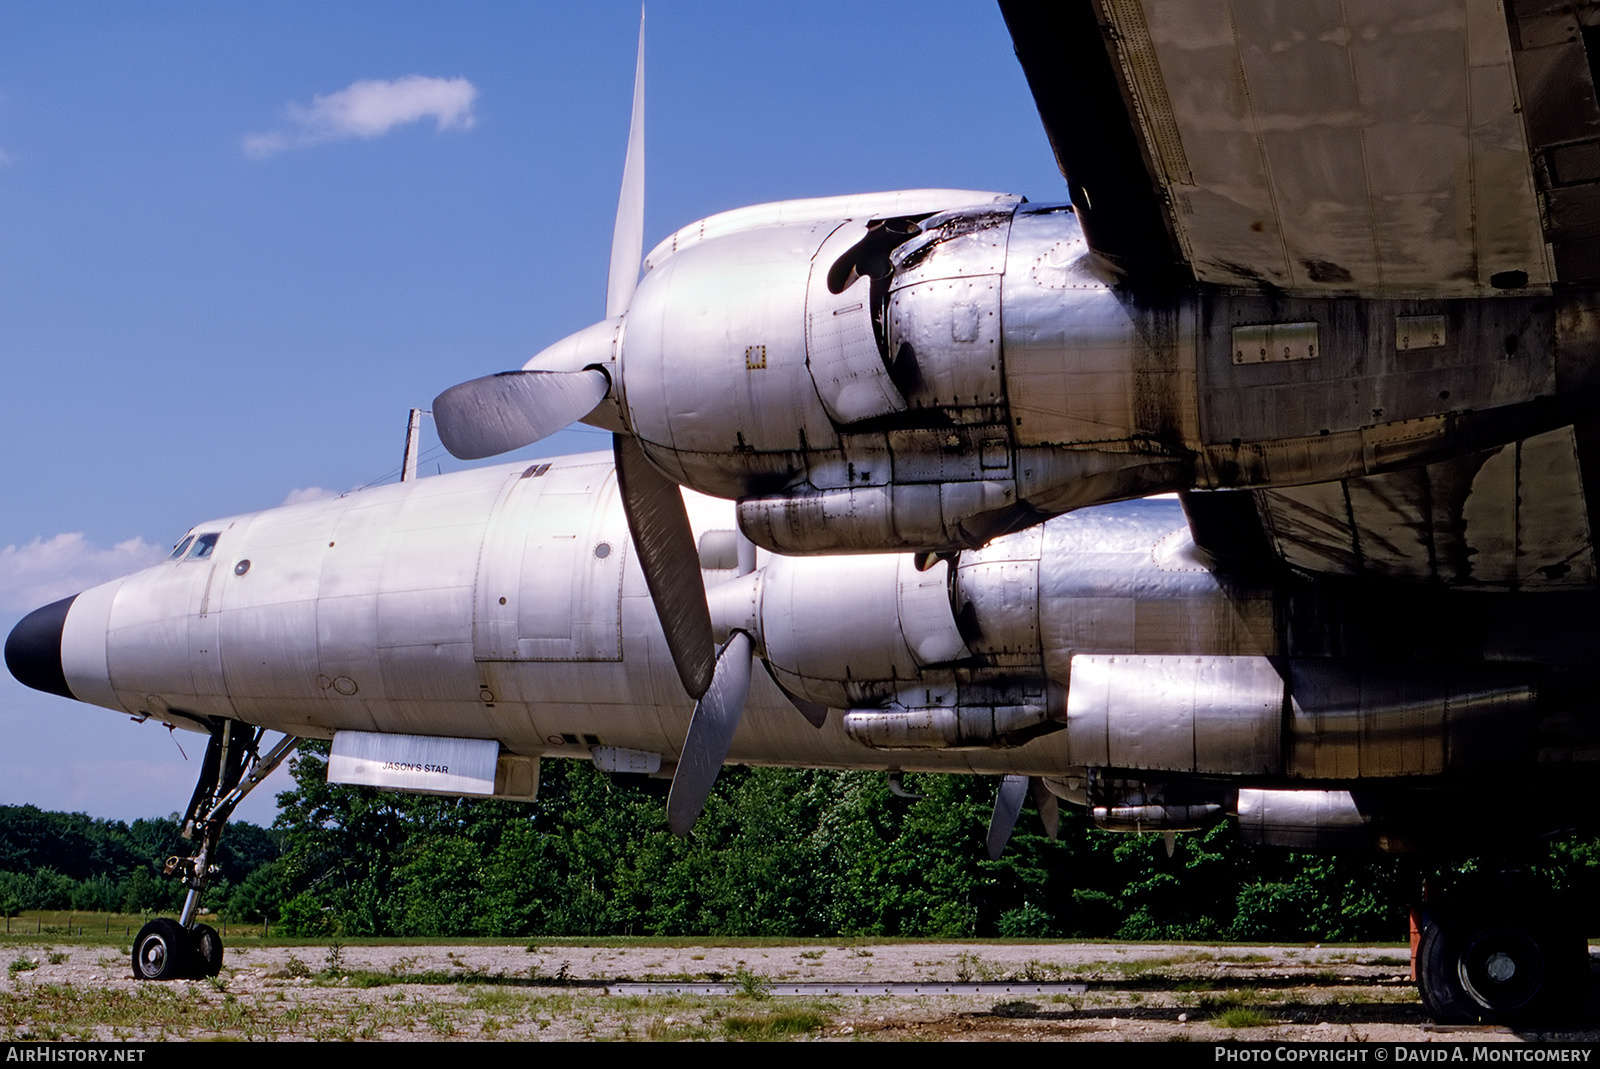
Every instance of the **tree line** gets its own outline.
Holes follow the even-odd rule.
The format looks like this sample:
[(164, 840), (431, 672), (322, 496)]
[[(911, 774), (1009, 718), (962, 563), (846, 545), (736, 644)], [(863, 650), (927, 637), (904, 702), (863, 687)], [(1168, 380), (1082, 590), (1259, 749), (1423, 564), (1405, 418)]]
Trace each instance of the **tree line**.
[[(279, 814), (271, 829), (233, 823), (222, 839), (219, 876), (206, 901), (236, 923), (267, 920), (287, 935), (699, 935), (1007, 937), (1081, 936), (1137, 939), (1340, 940), (1401, 939), (1419, 870), (1408, 858), (1298, 853), (1243, 844), (1230, 822), (1178, 837), (1170, 857), (1161, 836), (1098, 832), (1080, 812), (1062, 807), (1060, 841), (1049, 841), (1029, 807), (1001, 860), (989, 861), (983, 845), (998, 780), (988, 777), (907, 774), (904, 783), (919, 799), (896, 798), (881, 773), (765, 768), (726, 768), (693, 834), (678, 840), (666, 829), (665, 782), (605, 774), (582, 761), (545, 760), (537, 801), (517, 803), (402, 794), (325, 783), (326, 744), (306, 743), (291, 765), (295, 786), (278, 796)], [(177, 835), (177, 818), (116, 822), (22, 807), (0, 807), (0, 911), (63, 909), (171, 913), (181, 904), (182, 886), (158, 875), (162, 859), (192, 851)], [(1545, 860), (1552, 880), (1572, 883), (1600, 873), (1600, 840), (1558, 843)]]

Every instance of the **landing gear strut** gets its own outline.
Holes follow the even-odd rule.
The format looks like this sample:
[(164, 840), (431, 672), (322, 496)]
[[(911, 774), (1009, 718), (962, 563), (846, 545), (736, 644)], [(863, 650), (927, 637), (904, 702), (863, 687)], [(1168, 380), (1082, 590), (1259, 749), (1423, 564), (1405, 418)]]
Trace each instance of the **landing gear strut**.
[(225, 823), (239, 802), (262, 781), (297, 747), (300, 738), (286, 735), (263, 756), (259, 748), (265, 729), (225, 720), (213, 724), (199, 779), (182, 823), (183, 838), (200, 843), (193, 857), (168, 859), (162, 873), (180, 878), (188, 890), (179, 919), (158, 918), (147, 923), (137, 936), (131, 953), (134, 979), (153, 980), (196, 979), (218, 975), (224, 957), (220, 934), (211, 926), (197, 923), (201, 895), (215, 869), (213, 859)]
[(1552, 1025), (1567, 1022), (1580, 1013), (1589, 980), (1588, 948), (1578, 911), (1546, 894), (1502, 880), (1494, 886), (1462, 891), (1443, 903), (1431, 904), (1414, 963), (1423, 1004), (1436, 1022), (1450, 1024)]

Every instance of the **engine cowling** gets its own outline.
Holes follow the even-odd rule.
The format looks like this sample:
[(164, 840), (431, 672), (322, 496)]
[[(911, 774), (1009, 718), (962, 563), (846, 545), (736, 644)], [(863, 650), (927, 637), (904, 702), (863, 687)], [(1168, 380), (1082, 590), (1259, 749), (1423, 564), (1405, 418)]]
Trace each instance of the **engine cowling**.
[[(609, 366), (601, 356), (588, 362), (614, 374), (618, 416), (657, 465), (687, 487), (739, 501), (740, 528), (758, 545), (789, 554), (967, 549), (1076, 505), (1132, 495), (1172, 485), (1186, 462), (1136, 436), (1127, 376), (1111, 376), (1115, 399), (1097, 395), (1068, 408), (1092, 424), (1088, 444), (1063, 450), (1057, 398), (1019, 420), (1005, 352), (1015, 348), (1022, 386), (1059, 379), (1062, 344), (1090, 346), (1097, 361), (1121, 368), (1133, 334), (1094, 269), (1071, 212), (1019, 207), (1019, 198), (987, 193), (959, 196), (949, 191), (917, 191), (858, 199), (849, 218), (825, 214), (844, 201), (765, 206), (734, 222), (716, 216), (671, 238), (649, 256)], [(1076, 319), (1073, 338), (1063, 340), (1042, 329), (1073, 302), (1101, 310)], [(572, 370), (577, 348), (563, 343), (529, 364), (529, 368)], [(1012, 333), (1002, 312), (1013, 303), (1025, 313)]]

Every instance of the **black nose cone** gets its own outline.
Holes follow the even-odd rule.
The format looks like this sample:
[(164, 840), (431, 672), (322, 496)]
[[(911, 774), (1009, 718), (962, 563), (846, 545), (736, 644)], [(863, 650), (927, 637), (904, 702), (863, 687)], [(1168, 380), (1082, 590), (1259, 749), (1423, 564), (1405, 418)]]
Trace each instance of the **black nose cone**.
[(75, 698), (66, 682), (61, 657), (61, 644), (65, 619), (77, 594), (31, 612), (13, 628), (5, 643), (4, 654), (7, 667), (18, 681), (32, 688), (69, 698)]

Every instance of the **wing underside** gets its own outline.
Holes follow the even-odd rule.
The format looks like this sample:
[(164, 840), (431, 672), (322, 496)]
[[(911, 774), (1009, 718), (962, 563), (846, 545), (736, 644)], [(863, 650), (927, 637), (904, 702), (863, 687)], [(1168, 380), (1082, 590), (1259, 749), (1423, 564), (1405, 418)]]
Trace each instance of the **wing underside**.
[(1267, 286), (1312, 295), (1469, 296), (1600, 278), (1600, 121), (1588, 44), (1600, 45), (1600, 10), (1566, 4), (1420, 0), (1079, 0), (1058, 4), (1003, 0), (1001, 7), (1069, 189), (1095, 250), (1132, 272), (1189, 274), (1205, 284)]
[(1597, 574), (1593, 537), (1600, 448), (1594, 428), (1569, 426), (1448, 461), (1377, 475), (1282, 489), (1187, 494), (1186, 502), (1197, 541), (1217, 557), (1250, 563), (1273, 556), (1294, 568), (1313, 573), (1423, 583), (1451, 589), (1546, 591), (1595, 589)]

